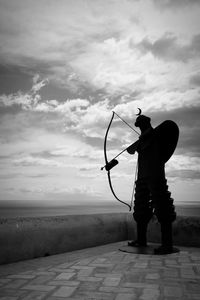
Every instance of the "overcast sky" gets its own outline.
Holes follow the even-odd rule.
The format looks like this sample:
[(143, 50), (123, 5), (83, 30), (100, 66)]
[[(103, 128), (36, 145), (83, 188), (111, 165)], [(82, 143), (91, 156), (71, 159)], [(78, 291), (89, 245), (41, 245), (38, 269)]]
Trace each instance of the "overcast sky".
[[(115, 200), (110, 192), (105, 171), (100, 171), (100, 167), (104, 165), (103, 146), (105, 133), (113, 110), (133, 126), (139, 106), (144, 114), (150, 116), (154, 127), (167, 119), (175, 120), (180, 129), (180, 139), (174, 155), (166, 165), (166, 170), (169, 186), (176, 203), (183, 201), (192, 203), (199, 200), (200, 168), (199, 146), (200, 108), (200, 1), (195, 0), (33, 0), (0, 0), (0, 190), (0, 200), (26, 200), (30, 202), (38, 200), (54, 200), (69, 204), (87, 201), (97, 203), (110, 200), (114, 204)], [(117, 195), (126, 202), (130, 202), (137, 156), (131, 156), (126, 153), (120, 157), (119, 165), (112, 170), (113, 185)], [(107, 148), (109, 159), (136, 140), (138, 136), (116, 117), (109, 133)]]

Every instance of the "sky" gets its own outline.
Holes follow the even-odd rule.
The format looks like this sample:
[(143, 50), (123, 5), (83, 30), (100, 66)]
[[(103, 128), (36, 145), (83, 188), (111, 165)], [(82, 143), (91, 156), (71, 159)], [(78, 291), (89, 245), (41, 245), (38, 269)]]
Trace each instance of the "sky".
[[(200, 120), (200, 1), (196, 0), (19, 0), (0, 0), (0, 192), (0, 200), (10, 201), (23, 200), (28, 204), (38, 201), (52, 201), (57, 204), (104, 203), (110, 201), (114, 204), (116, 200), (110, 191), (105, 170), (100, 170), (105, 163), (103, 149), (105, 135), (113, 110), (134, 127), (138, 106), (144, 114), (151, 118), (153, 128), (168, 119), (175, 121), (181, 130), (177, 150), (166, 165), (166, 172), (169, 188), (176, 203), (200, 204), (199, 194), (200, 174), (199, 136)], [(135, 174), (137, 155), (131, 156), (126, 152), (119, 157), (119, 164), (110, 171), (114, 189), (119, 198), (126, 202), (130, 203)], [(130, 144), (138, 140), (138, 135), (116, 116), (108, 133), (107, 150), (108, 159), (111, 159)]]

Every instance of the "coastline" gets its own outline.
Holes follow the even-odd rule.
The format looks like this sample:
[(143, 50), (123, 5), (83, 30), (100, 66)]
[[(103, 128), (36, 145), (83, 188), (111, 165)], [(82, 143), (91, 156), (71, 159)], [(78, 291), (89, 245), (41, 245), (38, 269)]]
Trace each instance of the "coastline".
[[(60, 206), (46, 205), (39, 206), (35, 205), (28, 206), (18, 205), (12, 206), (0, 205), (0, 219), (3, 218), (29, 217), (51, 217), (73, 215), (85, 215), (98, 214), (121, 213), (129, 213), (126, 207), (122, 205), (109, 203), (110, 204), (93, 204), (71, 205), (64, 205)], [(192, 217), (200, 217), (200, 205), (181, 204), (183, 205), (175, 205), (176, 207), (177, 216)]]

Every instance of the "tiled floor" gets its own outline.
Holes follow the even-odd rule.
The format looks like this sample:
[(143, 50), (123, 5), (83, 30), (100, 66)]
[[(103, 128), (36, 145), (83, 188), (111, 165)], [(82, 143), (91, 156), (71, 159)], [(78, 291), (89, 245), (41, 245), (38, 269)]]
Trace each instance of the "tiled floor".
[(21, 299), (27, 300), (32, 299), (47, 299), (51, 300), (74, 299), (87, 299), (130, 300), (134, 299), (147, 300), (175, 300), (179, 299), (184, 300), (200, 299), (200, 248), (188, 248), (180, 247), (181, 252), (173, 254), (160, 256), (156, 255), (135, 254), (122, 252), (117, 249), (126, 244), (126, 241), (112, 244), (41, 258), (0, 266), (0, 299), (8, 300)]

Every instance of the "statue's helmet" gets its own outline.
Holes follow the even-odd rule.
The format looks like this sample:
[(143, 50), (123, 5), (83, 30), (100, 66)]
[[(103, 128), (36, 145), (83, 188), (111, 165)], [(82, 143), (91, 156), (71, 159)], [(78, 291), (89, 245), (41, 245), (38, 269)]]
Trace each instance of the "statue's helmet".
[(137, 127), (141, 127), (141, 126), (143, 127), (145, 125), (150, 125), (151, 120), (152, 119), (144, 115), (139, 115), (136, 119), (135, 126)]

